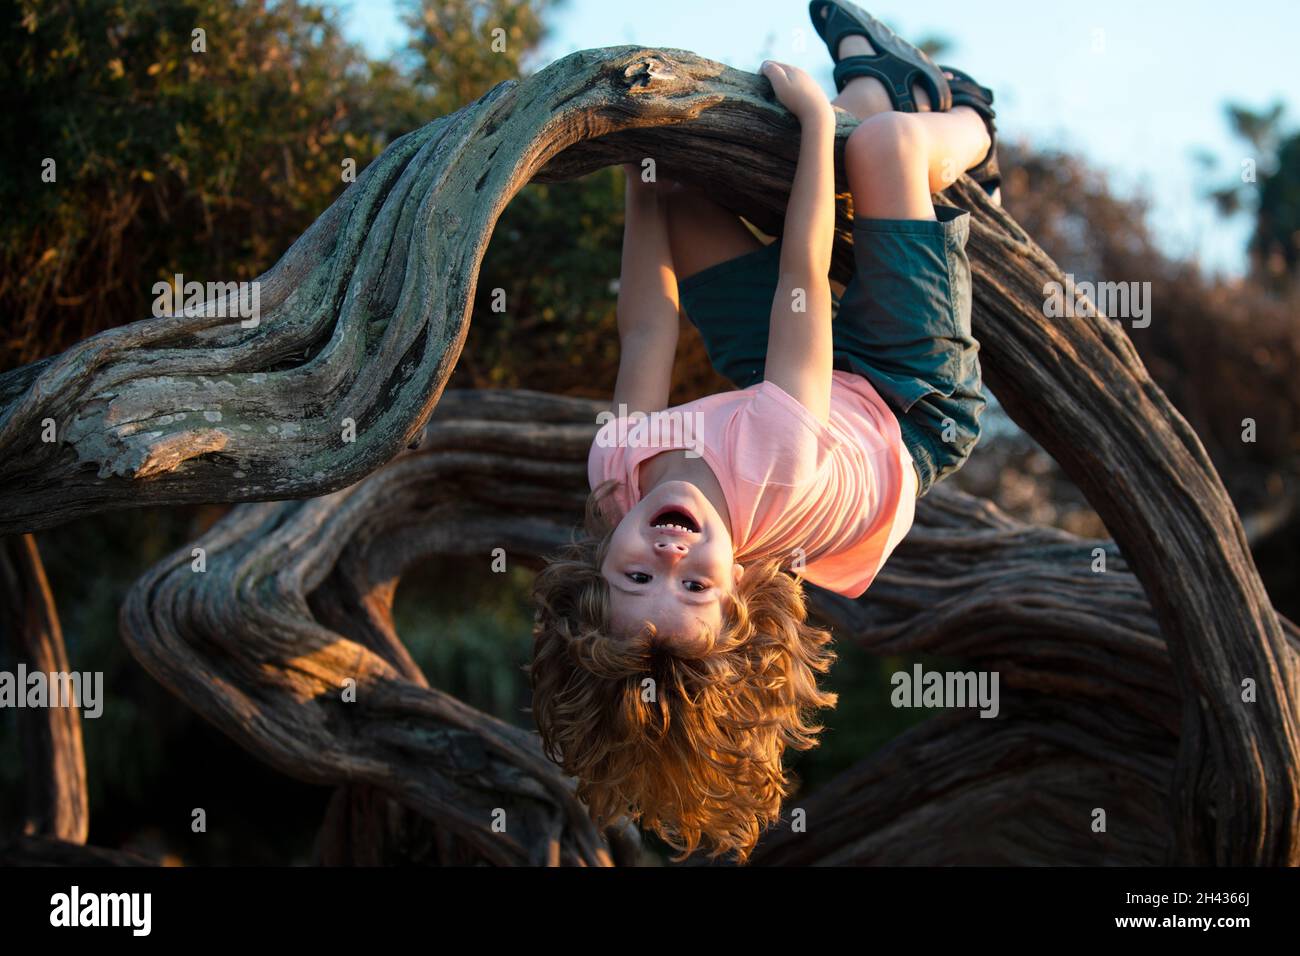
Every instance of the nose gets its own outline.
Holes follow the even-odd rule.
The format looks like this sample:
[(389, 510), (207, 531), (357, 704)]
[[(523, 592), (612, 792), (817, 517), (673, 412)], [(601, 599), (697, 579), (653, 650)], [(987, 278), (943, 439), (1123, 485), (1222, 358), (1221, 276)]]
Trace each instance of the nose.
[(666, 562), (671, 566), (685, 557), (690, 549), (682, 542), (661, 539), (654, 542), (655, 556)]

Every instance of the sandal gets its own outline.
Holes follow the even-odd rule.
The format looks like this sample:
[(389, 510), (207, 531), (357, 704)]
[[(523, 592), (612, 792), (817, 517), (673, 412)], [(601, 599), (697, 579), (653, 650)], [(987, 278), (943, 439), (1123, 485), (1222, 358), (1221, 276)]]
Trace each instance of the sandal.
[[(919, 83), (929, 94), (932, 110), (945, 111), (951, 108), (952, 96), (947, 79), (939, 67), (922, 51), (898, 37), (892, 30), (854, 4), (843, 0), (811, 0), (809, 11), (814, 27), (826, 44), (835, 63), (834, 75), (837, 91), (841, 91), (851, 79), (864, 75), (880, 80), (888, 92), (895, 111), (916, 112), (917, 108), (912, 92), (913, 85)], [(877, 52), (873, 55), (859, 55), (836, 59), (840, 41), (847, 35), (863, 35)]]
[(1001, 177), (997, 157), (997, 138), (994, 120), (996, 115), (992, 107), (994, 95), (991, 90), (978, 84), (969, 74), (952, 67), (942, 65), (941, 70), (950, 75), (949, 82), (952, 94), (952, 107), (967, 106), (975, 110), (984, 121), (990, 137), (990, 149), (982, 161), (966, 173), (980, 185), (989, 196), (994, 196), (1001, 183)]

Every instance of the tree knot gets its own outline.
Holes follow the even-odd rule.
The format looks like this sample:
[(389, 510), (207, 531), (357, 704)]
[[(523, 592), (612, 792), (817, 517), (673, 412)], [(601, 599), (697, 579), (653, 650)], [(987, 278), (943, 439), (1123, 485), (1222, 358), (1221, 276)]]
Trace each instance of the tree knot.
[(637, 59), (626, 67), (623, 72), (623, 84), (631, 90), (645, 89), (649, 90), (658, 89), (674, 81), (676, 77), (668, 63), (660, 57), (653, 55), (645, 55)]

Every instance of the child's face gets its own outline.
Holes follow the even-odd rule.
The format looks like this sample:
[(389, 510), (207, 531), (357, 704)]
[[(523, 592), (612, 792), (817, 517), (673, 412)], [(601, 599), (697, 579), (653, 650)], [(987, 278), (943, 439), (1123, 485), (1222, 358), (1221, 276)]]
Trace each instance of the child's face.
[(703, 631), (719, 632), (726, 607), (744, 569), (733, 561), (732, 539), (720, 515), (698, 488), (686, 481), (672, 481), (658, 485), (628, 512), (613, 533), (601, 571), (610, 586), (613, 629), (628, 635), (640, 630), (648, 620), (654, 623), (657, 633), (666, 640), (688, 646), (698, 641)]

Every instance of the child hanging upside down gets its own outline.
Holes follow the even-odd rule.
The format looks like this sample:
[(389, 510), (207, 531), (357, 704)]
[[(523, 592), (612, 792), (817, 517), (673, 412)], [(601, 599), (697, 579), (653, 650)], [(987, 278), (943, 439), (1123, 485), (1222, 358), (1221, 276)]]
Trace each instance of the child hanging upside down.
[[(836, 62), (834, 103), (802, 69), (768, 61), (761, 69), (778, 98), (800, 121), (800, 152), (781, 238), (764, 247), (739, 219), (694, 190), (642, 182), (640, 167), (629, 165), (618, 321), (622, 356), (612, 406), (628, 415), (666, 410), (681, 308), (699, 329), (714, 367), (737, 387), (670, 410), (700, 427), (682, 440), (632, 441), (635, 425), (615, 419), (602, 428), (590, 450), (587, 534), (550, 562), (538, 578), (532, 685), (534, 715), (547, 753), (579, 782), (579, 794), (602, 823), (629, 815), (685, 855), (700, 846), (744, 860), (792, 787), (780, 761), (784, 748), (809, 749), (817, 743), (816, 711), (837, 702), (816, 683), (834, 658), (828, 633), (809, 624), (800, 579), (855, 599), (864, 592), (911, 525), (917, 496), (962, 465), (976, 442), (983, 405), (976, 343), (970, 334), (969, 213), (931, 200), (965, 169), (997, 200), (998, 181), (991, 92), (953, 68), (941, 68), (851, 3), (814, 0), (810, 13)], [(853, 204), (854, 276), (837, 300), (829, 280), (834, 220), (834, 105), (861, 119), (844, 147)]]

